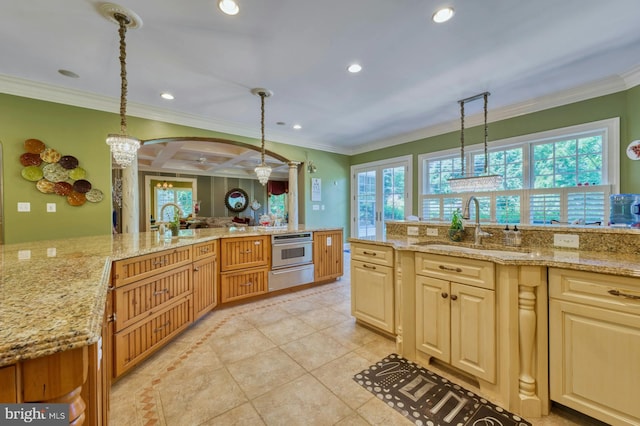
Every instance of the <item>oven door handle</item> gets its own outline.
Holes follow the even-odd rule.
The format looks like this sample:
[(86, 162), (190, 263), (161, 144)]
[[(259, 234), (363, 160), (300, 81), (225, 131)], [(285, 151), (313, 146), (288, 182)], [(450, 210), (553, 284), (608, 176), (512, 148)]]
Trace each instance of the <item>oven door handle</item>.
[(310, 246), (312, 245), (312, 241), (302, 241), (304, 242), (300, 242), (274, 243), (272, 246), (273, 249), (282, 247), (293, 246)]
[(303, 265), (297, 266), (299, 265), (288, 267), (287, 267), (280, 269), (275, 269), (271, 271), (272, 274), (277, 275), (282, 274), (309, 269), (314, 265), (312, 264), (308, 263)]

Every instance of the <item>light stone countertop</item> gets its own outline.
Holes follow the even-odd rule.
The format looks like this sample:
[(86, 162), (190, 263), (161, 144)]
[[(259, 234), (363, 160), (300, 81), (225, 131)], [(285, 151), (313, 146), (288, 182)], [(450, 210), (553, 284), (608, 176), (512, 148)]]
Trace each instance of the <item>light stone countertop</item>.
[(307, 227), (299, 225), (294, 228), (275, 228), (249, 227), (182, 230), (177, 238), (166, 240), (156, 232), (85, 237), (60, 240), (49, 240), (0, 246), (0, 367), (26, 359), (32, 359), (75, 348), (90, 345), (98, 341), (100, 337), (112, 261), (133, 257), (176, 247), (222, 238), (264, 235), (302, 231), (337, 230), (341, 227)]
[(532, 265), (563, 268), (632, 277), (640, 277), (640, 254), (618, 253), (577, 250), (566, 250), (555, 248), (529, 248), (525, 247), (517, 248), (485, 244), (479, 247), (468, 244), (434, 240), (426, 242), (422, 242), (415, 238), (398, 236), (373, 239), (366, 239), (350, 238), (349, 242), (353, 243), (357, 242), (392, 247), (397, 250), (421, 252), (492, 261), (497, 264), (514, 265)]

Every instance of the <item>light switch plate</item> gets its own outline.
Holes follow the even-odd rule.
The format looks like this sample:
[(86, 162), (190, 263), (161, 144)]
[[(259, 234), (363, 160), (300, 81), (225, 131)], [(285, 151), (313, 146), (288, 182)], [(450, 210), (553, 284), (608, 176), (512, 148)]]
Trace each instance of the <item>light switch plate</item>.
[(557, 247), (575, 248), (579, 248), (579, 236), (574, 234), (554, 234), (554, 246)]
[(56, 212), (56, 203), (47, 203), (46, 207), (46, 211), (49, 212)]
[(315, 203), (312, 207), (313, 212), (314, 211), (318, 211), (320, 210), (320, 206), (316, 204)]
[(407, 235), (410, 236), (418, 236), (419, 234), (419, 228), (415, 226), (408, 226), (407, 229)]
[(20, 212), (30, 212), (30, 203), (28, 202), (18, 202), (17, 205), (17, 211)]

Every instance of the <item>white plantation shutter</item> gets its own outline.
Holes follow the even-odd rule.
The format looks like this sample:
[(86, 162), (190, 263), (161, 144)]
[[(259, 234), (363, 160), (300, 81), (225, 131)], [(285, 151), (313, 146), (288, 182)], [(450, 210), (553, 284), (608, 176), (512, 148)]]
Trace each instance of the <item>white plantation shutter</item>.
[(529, 210), (529, 223), (534, 224), (549, 224), (552, 220), (561, 221), (561, 194), (556, 192), (556, 193), (530, 193)]

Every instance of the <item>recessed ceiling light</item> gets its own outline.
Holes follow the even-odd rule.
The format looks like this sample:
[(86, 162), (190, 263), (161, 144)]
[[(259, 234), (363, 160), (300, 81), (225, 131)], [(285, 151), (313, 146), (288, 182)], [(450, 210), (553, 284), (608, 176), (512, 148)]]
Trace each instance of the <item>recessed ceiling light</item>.
[(234, 15), (238, 14), (239, 10), (239, 6), (235, 0), (219, 0), (218, 5), (219, 9), (224, 13), (228, 15)]
[(172, 94), (167, 92), (164, 92), (160, 95), (163, 99), (167, 100), (171, 100), (175, 99), (173, 95)]
[(298, 130), (302, 128), (303, 127), (299, 124), (294, 124), (293, 127), (293, 129)]
[(67, 77), (74, 78), (79, 78), (79, 75), (69, 70), (63, 69), (59, 69), (58, 72), (60, 74)]
[(349, 65), (347, 69), (350, 73), (357, 73), (361, 71), (362, 70), (362, 66), (359, 64), (355, 63), (350, 65)]
[(449, 20), (453, 17), (454, 13), (454, 9), (451, 7), (446, 7), (438, 10), (433, 14), (432, 19), (434, 22), (439, 23), (443, 23)]

